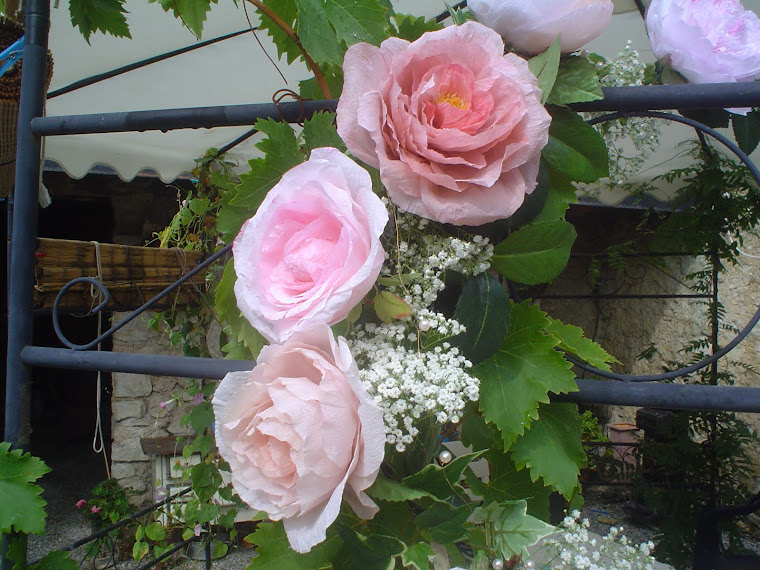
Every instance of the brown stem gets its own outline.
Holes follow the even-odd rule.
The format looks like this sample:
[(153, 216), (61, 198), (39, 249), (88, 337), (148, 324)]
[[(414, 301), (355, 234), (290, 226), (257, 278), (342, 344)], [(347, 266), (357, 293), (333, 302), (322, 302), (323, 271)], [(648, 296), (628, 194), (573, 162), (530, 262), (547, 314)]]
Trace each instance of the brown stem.
[(6, 0), (5, 5), (5, 13), (6, 17), (12, 20), (17, 20), (17, 13), (19, 9), (19, 0)]
[(247, 0), (270, 19), (287, 34), (290, 39), (294, 41), (296, 45), (301, 52), (308, 66), (314, 75), (317, 82), (323, 94), (326, 99), (332, 99), (332, 95), (324, 77), (319, 67), (308, 54), (301, 43), (297, 34), (283, 19), (260, 0)]

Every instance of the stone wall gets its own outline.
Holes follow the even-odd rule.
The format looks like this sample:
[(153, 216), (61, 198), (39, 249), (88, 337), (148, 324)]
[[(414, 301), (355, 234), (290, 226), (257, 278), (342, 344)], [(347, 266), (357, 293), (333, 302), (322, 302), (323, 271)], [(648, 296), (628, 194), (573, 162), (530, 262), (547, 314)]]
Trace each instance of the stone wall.
[[(183, 380), (144, 374), (112, 373), (112, 442), (111, 463), (112, 474), (124, 487), (131, 487), (136, 493), (134, 502), (152, 502), (154, 485), (150, 456), (144, 454), (140, 439), (166, 436), (190, 435), (192, 428), (179, 426), (181, 417), (186, 411), (173, 400), (163, 409), (160, 404), (184, 393)], [(151, 315), (144, 313), (118, 331), (113, 337), (113, 351), (178, 356), (179, 352), (171, 349), (168, 339), (150, 329), (147, 322)], [(117, 312), (114, 316), (115, 323), (125, 316)]]

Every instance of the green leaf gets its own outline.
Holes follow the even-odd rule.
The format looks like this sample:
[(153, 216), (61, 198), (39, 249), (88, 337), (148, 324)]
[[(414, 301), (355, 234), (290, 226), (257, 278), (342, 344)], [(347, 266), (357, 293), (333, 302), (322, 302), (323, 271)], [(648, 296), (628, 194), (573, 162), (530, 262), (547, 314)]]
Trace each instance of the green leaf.
[(303, 554), (297, 553), (290, 548), (288, 540), (281, 522), (270, 523), (260, 522), (255, 532), (245, 538), (246, 542), (257, 545), (258, 556), (253, 558), (246, 570), (293, 570), (314, 569), (329, 567), (332, 560), (341, 547), (341, 541), (335, 532), (328, 530), (327, 539), (314, 547), (307, 553)]
[(396, 37), (412, 42), (417, 40), (425, 33), (431, 31), (435, 31), (443, 29), (443, 25), (435, 20), (427, 20), (423, 17), (417, 17), (412, 15), (402, 14), (396, 14), (393, 16), (397, 29)]
[(542, 157), (549, 166), (571, 180), (590, 183), (609, 174), (608, 155), (606, 144), (602, 136), (575, 113), (563, 108), (556, 107), (551, 109), (552, 121), (549, 131), (549, 140), (547, 146), (543, 149)]
[(153, 522), (145, 527), (144, 530), (145, 536), (149, 539), (153, 541), (159, 541), (163, 540), (166, 536), (166, 532), (164, 528), (160, 522)]
[(210, 427), (214, 420), (214, 416), (212, 407), (210, 401), (204, 401), (193, 407), (190, 413), (190, 422), (197, 434), (202, 434), (205, 430), (205, 429)]
[(305, 50), (316, 63), (331, 63), (339, 66), (342, 62), (343, 50), (330, 23), (330, 18), (326, 9), (326, 5), (320, 0), (294, 0), (298, 10), (296, 30)]
[(79, 566), (70, 556), (68, 552), (57, 550), (53, 550), (46, 555), (38, 562), (30, 566), (28, 570), (78, 570)]
[(449, 3), (444, 0), (444, 4), (452, 20), (455, 25), (461, 25), (470, 20), (474, 19), (474, 15), (470, 12), (465, 12), (460, 8), (453, 8)]
[(42, 488), (33, 483), (50, 471), (43, 461), (20, 449), (10, 450), (11, 444), (3, 441), (0, 445), (0, 506), (0, 532), (8, 534), (12, 531), (26, 533), (42, 534), (44, 529), (46, 514), (44, 509), (46, 502), (41, 498)]
[(570, 205), (577, 203), (576, 189), (569, 180), (556, 172), (549, 170), (548, 172), (549, 186), (543, 209), (532, 221), (536, 223), (556, 220), (565, 218), (565, 213)]
[(325, 147), (333, 147), (342, 151), (346, 150), (345, 145), (337, 132), (335, 124), (335, 114), (330, 112), (316, 112), (309, 120), (304, 123), (302, 134), (304, 141), (304, 149), (306, 156), (310, 155), (311, 151), (316, 148)]
[(79, 28), (80, 32), (88, 43), (92, 33), (100, 32), (118, 37), (131, 37), (125, 15), (127, 11), (124, 7), (125, 0), (69, 0), (69, 11), (72, 25)]
[(377, 46), (388, 37), (390, 29), (387, 11), (377, 0), (322, 0), (321, 4), (326, 13), (339, 41), (343, 42), (348, 46), (361, 42), (366, 42)]
[(605, 351), (602, 347), (590, 339), (586, 338), (581, 328), (563, 323), (558, 320), (552, 320), (551, 324), (546, 329), (547, 333), (554, 335), (560, 341), (559, 348), (570, 353), (574, 354), (592, 366), (606, 371), (610, 371), (609, 363), (619, 363), (619, 360)]
[(539, 421), (532, 423), (529, 430), (514, 442), (511, 450), (516, 464), (519, 468), (528, 467), (532, 478), (535, 482), (540, 476), (546, 484), (551, 486), (568, 499), (572, 497), (578, 485), (579, 468), (585, 464), (586, 458), (581, 442), (581, 424), (576, 404), (551, 403), (539, 406)]
[(401, 502), (418, 500), (424, 498), (435, 497), (428, 492), (409, 487), (400, 482), (379, 475), (371, 487), (366, 492), (375, 499), (391, 502)]
[(734, 135), (740, 149), (747, 154), (752, 153), (760, 142), (760, 111), (754, 110), (744, 116), (736, 114), (732, 114), (732, 126)]
[[(343, 87), (343, 76), (341, 67), (332, 65), (323, 64), (319, 66), (333, 98), (339, 98)], [(305, 99), (321, 100), (326, 99), (314, 76), (308, 79), (299, 81), (299, 92), (301, 97)]]
[(462, 505), (458, 507), (454, 507), (446, 503), (435, 503), (421, 513), (416, 518), (416, 522), (419, 527), (427, 531), (435, 542), (444, 543), (453, 542), (461, 539), (467, 534), (464, 525), (472, 511), (470, 505)]
[(560, 37), (558, 36), (552, 44), (542, 53), (531, 58), (528, 63), (531, 72), (537, 77), (539, 87), (542, 91), (541, 103), (544, 104), (550, 96), (557, 77), (560, 61), (561, 52), (560, 45)]
[(229, 336), (229, 342), (222, 349), (228, 359), (249, 360), (257, 358), (260, 351), (268, 343), (241, 314), (237, 306), (234, 290), (234, 285), (236, 277), (233, 260), (229, 260), (225, 267), (222, 278), (219, 282), (215, 291), (215, 306), (220, 322), (228, 323), (224, 330)]
[(249, 218), (253, 216), (268, 192), (281, 178), (284, 173), (305, 160), (304, 156), (301, 152), (295, 133), (289, 124), (269, 119), (259, 119), (254, 127), (268, 136), (255, 145), (266, 156), (249, 161), (251, 170), (247, 173), (240, 176), (240, 183), (236, 188), (235, 193), (229, 201), (230, 205), (250, 209)]
[(459, 484), (462, 478), (464, 470), (469, 464), (482, 456), (483, 451), (461, 455), (443, 467), (432, 463), (428, 464), (420, 471), (403, 479), (404, 484), (412, 488), (418, 489), (428, 492), (442, 501), (461, 493)]
[(402, 562), (405, 567), (409, 568), (413, 568), (417, 570), (427, 570), (430, 568), (430, 564), (435, 555), (433, 550), (429, 543), (425, 542), (420, 542), (408, 547), (402, 555)]
[(395, 567), (395, 558), (404, 553), (405, 545), (398, 538), (374, 533), (369, 536), (365, 536), (348, 527), (340, 527), (339, 533), (344, 543), (344, 546), (350, 557), (350, 563), (347, 570), (389, 570)]
[(538, 415), (538, 402), (549, 402), (548, 392), (564, 393), (578, 390), (570, 364), (555, 348), (560, 343), (555, 337), (545, 334), (544, 330), (551, 322), (539, 308), (526, 301), (513, 306), (510, 327), (502, 346), (493, 357), (473, 367), (472, 373), (481, 380), (479, 405), (486, 419), (496, 425), (501, 433), (505, 450), (509, 449), (511, 444)]
[(466, 327), (466, 331), (458, 336), (452, 341), (472, 363), (477, 363), (491, 356), (501, 344), (508, 329), (510, 314), (509, 298), (503, 285), (492, 275), (486, 272), (469, 278), (464, 282), (462, 292), (455, 308), (454, 319)]
[(549, 282), (563, 270), (567, 263), (576, 235), (575, 229), (570, 223), (563, 220), (555, 220), (544, 222), (538, 222), (522, 227), (496, 246), (492, 260), (492, 266), (510, 280), (526, 284), (535, 284)]
[(139, 561), (148, 554), (149, 550), (149, 546), (146, 542), (142, 541), (136, 541), (133, 546), (132, 553), (133, 558), (135, 561)]
[(412, 308), (402, 299), (397, 295), (383, 289), (373, 298), (373, 306), (378, 317), (382, 322), (387, 324), (404, 317), (409, 316), (412, 312)]
[(218, 0), (149, 0), (151, 2), (157, 1), (166, 12), (171, 11), (176, 18), (180, 19), (187, 28), (191, 30), (196, 37), (200, 38), (203, 30), (203, 26), (212, 3), (216, 4)]
[(504, 559), (508, 559), (514, 556), (527, 555), (527, 547), (532, 545), (542, 538), (556, 531), (555, 527), (527, 514), (527, 503), (523, 500), (498, 503), (491, 503), (486, 506), (480, 507), (473, 512), (472, 521), (484, 523), (490, 531), (495, 549), (500, 552)]
[[(271, 18), (262, 14), (260, 18), (259, 29), (263, 29), (271, 38), (277, 49), (278, 57), (286, 56), (287, 63), (290, 64), (297, 59), (302, 58), (302, 53), (298, 47), (280, 26), (275, 23)], [(297, 8), (295, 0), (266, 0), (265, 4), (289, 26), (293, 28), (297, 13)]]
[(562, 57), (552, 92), (546, 101), (550, 104), (563, 105), (579, 102), (598, 100), (604, 97), (594, 65), (587, 58), (578, 56)]

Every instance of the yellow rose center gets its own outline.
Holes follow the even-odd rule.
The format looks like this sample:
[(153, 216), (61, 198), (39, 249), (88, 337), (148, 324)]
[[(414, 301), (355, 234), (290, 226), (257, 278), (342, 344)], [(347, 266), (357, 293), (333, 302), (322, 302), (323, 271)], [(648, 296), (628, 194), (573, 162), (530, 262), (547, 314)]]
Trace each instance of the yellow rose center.
[(436, 97), (435, 102), (436, 104), (441, 103), (446, 103), (454, 107), (462, 110), (466, 110), (469, 106), (467, 102), (460, 97), (457, 93), (442, 93)]

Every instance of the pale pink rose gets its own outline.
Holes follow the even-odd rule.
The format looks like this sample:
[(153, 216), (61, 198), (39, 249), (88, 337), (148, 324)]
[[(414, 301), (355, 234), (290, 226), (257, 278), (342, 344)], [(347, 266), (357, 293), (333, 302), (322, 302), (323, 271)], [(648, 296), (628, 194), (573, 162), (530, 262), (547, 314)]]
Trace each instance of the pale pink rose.
[(518, 51), (532, 56), (544, 51), (560, 36), (561, 52), (568, 53), (577, 50), (602, 33), (609, 23), (615, 6), (610, 0), (468, 0), (468, 6), (479, 21), (497, 32)]
[(344, 86), (337, 110), (338, 131), (352, 153), (365, 162), (379, 169), (384, 184), (392, 201), (403, 210), (441, 222), (465, 225), (478, 225), (510, 216), (520, 207), (525, 196), (535, 188), (541, 150), (547, 142), (550, 117), (540, 102), (541, 92), (525, 61), (514, 54), (503, 55), (504, 45), (498, 34), (476, 22), (427, 33), (413, 43), (396, 38), (385, 40), (379, 48), (365, 43), (354, 44), (348, 49), (344, 61)]
[(242, 313), (261, 334), (271, 342), (282, 342), (298, 328), (315, 323), (333, 324), (343, 320), (371, 289), (380, 271), (385, 255), (379, 239), (388, 220), (388, 214), (380, 199), (373, 193), (370, 175), (353, 161), (334, 148), (313, 149), (308, 161), (289, 170), (269, 192), (254, 217), (244, 224), (233, 245), (234, 265), (237, 276), (235, 290), (238, 306)]
[(295, 332), (284, 344), (264, 347), (253, 371), (228, 373), (218, 387), (212, 401), (216, 419), (216, 441), (220, 454), (230, 465), (233, 486), (241, 498), (254, 509), (264, 511), (274, 520), (282, 519), (291, 547), (298, 552), (306, 552), (326, 538), (326, 528), (337, 518), (343, 497), (360, 518), (372, 518), (379, 508), (364, 492), (375, 480), (384, 456), (385, 437), (382, 413), (361, 383), (357, 366), (344, 339), (335, 340), (327, 324)]
[(739, 0), (652, 0), (646, 15), (647, 30), (655, 56), (683, 75), (690, 82), (697, 83), (753, 81), (760, 78), (760, 20), (754, 12), (745, 10)]

